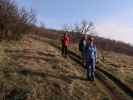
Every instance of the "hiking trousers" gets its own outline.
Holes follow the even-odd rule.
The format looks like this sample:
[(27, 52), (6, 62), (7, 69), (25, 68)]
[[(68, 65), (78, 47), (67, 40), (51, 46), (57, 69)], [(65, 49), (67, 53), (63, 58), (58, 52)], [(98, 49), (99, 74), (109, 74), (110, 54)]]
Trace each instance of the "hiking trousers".
[(90, 80), (94, 80), (95, 78), (95, 59), (90, 59), (88, 60), (87, 60), (86, 64), (87, 74), (87, 78)]
[(62, 44), (62, 55), (66, 57), (68, 54), (68, 47)]

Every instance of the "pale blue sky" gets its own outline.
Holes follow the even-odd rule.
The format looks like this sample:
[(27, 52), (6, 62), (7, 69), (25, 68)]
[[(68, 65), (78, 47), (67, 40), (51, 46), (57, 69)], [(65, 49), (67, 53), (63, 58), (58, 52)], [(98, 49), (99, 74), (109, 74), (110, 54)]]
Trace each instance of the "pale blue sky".
[(38, 21), (40, 22), (44, 22), (47, 27), (51, 28), (55, 28), (60, 29), (65, 24), (73, 24), (78, 23), (82, 20), (93, 21), (95, 25), (96, 29), (100, 36), (103, 36), (108, 38), (112, 38), (117, 40), (121, 40), (127, 42), (129, 42), (133, 44), (133, 38), (132, 40), (133, 34), (133, 0), (15, 0), (18, 4), (19, 6), (23, 6), (28, 9), (33, 8), (37, 16)]

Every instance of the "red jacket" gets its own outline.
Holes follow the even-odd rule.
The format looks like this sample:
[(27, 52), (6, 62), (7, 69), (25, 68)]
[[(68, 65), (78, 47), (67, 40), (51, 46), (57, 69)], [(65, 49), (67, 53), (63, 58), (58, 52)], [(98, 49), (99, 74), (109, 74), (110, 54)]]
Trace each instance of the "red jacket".
[(68, 35), (64, 35), (62, 39), (62, 42), (64, 46), (68, 46), (69, 44), (69, 42), (70, 40)]

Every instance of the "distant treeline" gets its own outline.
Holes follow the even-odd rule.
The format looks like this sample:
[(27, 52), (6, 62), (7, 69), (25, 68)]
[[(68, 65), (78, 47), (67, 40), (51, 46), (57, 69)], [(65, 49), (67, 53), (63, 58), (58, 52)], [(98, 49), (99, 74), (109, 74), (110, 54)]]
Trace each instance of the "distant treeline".
[(129, 44), (122, 42), (114, 40), (102, 38), (101, 37), (97, 37), (96, 43), (98, 48), (100, 48), (104, 50), (118, 52), (116, 53), (121, 53), (131, 56), (133, 56), (133, 46), (130, 45), (132, 44)]
[[(96, 38), (96, 42), (97, 48), (102, 50), (111, 51), (124, 54), (131, 56), (133, 56), (133, 46), (132, 46), (129, 44), (127, 44), (123, 42), (113, 40), (100, 37), (97, 36)], [(61, 34), (65, 32), (63, 31), (61, 31), (49, 29), (42, 29), (38, 28), (38, 32), (37, 30), (36, 34), (40, 34), (38, 35), (50, 38), (57, 40), (60, 40), (60, 37), (64, 34)], [(73, 43), (78, 43), (82, 36), (82, 34), (78, 33), (72, 33), (68, 32), (70, 33), (71, 41)]]
[(30, 11), (26, 11), (25, 8), (18, 8), (18, 7), (14, 1), (12, 0), (0, 0), (0, 40), (15, 40), (20, 38), (23, 34), (27, 33), (27, 32), (31, 27), (34, 23), (36, 19), (35, 20), (35, 15), (34, 15), (32, 10)]

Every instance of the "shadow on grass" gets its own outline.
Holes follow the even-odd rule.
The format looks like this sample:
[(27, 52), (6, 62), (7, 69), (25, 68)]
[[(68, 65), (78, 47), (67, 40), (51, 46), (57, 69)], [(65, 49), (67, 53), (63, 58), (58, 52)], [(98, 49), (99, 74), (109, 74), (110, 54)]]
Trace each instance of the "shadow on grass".
[(43, 57), (35, 56), (30, 55), (32, 56), (26, 55), (12, 55), (11, 57), (15, 60), (19, 59), (20, 58), (24, 58), (22, 59), (28, 60), (33, 59), (38, 61), (39, 60), (43, 60), (49, 62), (49, 61), (53, 61), (54, 63), (54, 59), (47, 58)]
[(28, 60), (33, 59), (38, 62), (40, 60), (41, 60), (51, 63), (56, 63), (57, 61), (58, 60), (52, 58), (56, 55), (54, 55), (49, 53), (45, 53), (40, 51), (36, 51), (32, 49), (17, 50), (10, 50), (8, 49), (4, 51), (7, 53), (8, 53), (9, 57), (13, 59), (15, 62), (20, 58), (25, 59), (23, 60)]
[(59, 76), (48, 73), (40, 72), (34, 71), (27, 69), (21, 69), (23, 70), (18, 70), (17, 73), (18, 73), (25, 76), (29, 75), (32, 76), (38, 76), (43, 78), (52, 77), (53, 78), (62, 80), (68, 82), (66, 83), (70, 83), (74, 80), (77, 80), (88, 81), (84, 78), (76, 76), (72, 76), (68, 75), (67, 76), (63, 75), (59, 75)]
[(28, 96), (32, 95), (31, 94), (31, 92), (27, 89), (18, 88), (14, 88), (13, 90), (8, 93), (10, 94), (5, 95), (5, 99), (2, 100), (27, 100)]
[(52, 57), (56, 55), (54, 55), (49, 53), (45, 53), (40, 51), (37, 51), (33, 49), (29, 49), (17, 50), (12, 50), (6, 49), (5, 51), (6, 53), (10, 53), (11, 55), (20, 54), (31, 54), (35, 53), (39, 55), (42, 55)]

